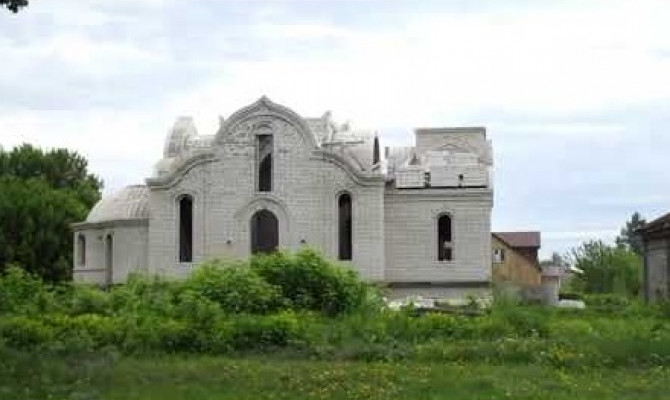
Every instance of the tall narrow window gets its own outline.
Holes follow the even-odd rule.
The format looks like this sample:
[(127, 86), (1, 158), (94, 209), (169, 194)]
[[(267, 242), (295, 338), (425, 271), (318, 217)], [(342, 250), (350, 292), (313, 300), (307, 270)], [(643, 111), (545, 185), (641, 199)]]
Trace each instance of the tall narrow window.
[(78, 265), (83, 266), (86, 264), (86, 239), (84, 235), (80, 233), (77, 237), (77, 261)]
[(105, 254), (106, 284), (110, 286), (113, 282), (113, 237), (111, 234), (107, 234), (105, 238)]
[(193, 199), (189, 196), (183, 196), (179, 201), (179, 262), (192, 262), (193, 256)]
[(258, 189), (259, 192), (268, 192), (272, 191), (272, 171), (273, 135), (257, 135), (257, 171), (258, 175), (257, 179)]
[(339, 245), (338, 258), (341, 260), (352, 260), (352, 201), (350, 195), (345, 193), (340, 195), (338, 201), (338, 231)]
[(373, 149), (373, 165), (379, 164), (380, 160), (380, 153), (379, 140), (378, 136), (374, 136)]
[(452, 222), (450, 216), (446, 215), (443, 215), (439, 217), (437, 225), (438, 241), (438, 260), (443, 261), (448, 261), (452, 260), (453, 256), (452, 245)]

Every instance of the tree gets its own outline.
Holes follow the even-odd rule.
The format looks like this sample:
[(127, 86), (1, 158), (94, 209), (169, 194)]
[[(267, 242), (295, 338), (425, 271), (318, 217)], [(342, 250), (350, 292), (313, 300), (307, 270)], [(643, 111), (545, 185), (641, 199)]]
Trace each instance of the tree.
[(16, 13), (20, 10), (19, 9), (24, 7), (28, 5), (28, 0), (0, 0), (0, 7), (4, 7), (8, 8), (12, 12)]
[(637, 295), (640, 288), (640, 259), (634, 252), (624, 247), (608, 245), (599, 240), (593, 240), (581, 244), (578, 248), (572, 250), (571, 258), (576, 268), (581, 269), (583, 273), (576, 275), (572, 281), (573, 289), (587, 293), (612, 293), (624, 295)]
[(643, 245), (641, 237), (636, 232), (639, 228), (645, 227), (646, 221), (641, 216), (639, 212), (635, 212), (631, 217), (631, 220), (626, 222), (624, 227), (621, 229), (620, 234), (615, 240), (617, 246), (630, 250), (639, 256), (643, 255)]
[(0, 147), (0, 270), (9, 264), (17, 264), (30, 272), (35, 273), (49, 281), (57, 281), (69, 278), (72, 261), (72, 234), (69, 224), (83, 220), (92, 206), (99, 200), (101, 184), (99, 179), (87, 172), (87, 161), (76, 153), (61, 149), (51, 150), (46, 152), (29, 145), (24, 145), (6, 153)]

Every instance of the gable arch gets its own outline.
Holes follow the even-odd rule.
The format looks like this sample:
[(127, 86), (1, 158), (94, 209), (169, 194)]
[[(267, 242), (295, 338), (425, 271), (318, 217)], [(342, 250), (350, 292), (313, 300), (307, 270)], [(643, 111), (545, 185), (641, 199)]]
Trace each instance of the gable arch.
[[(305, 144), (311, 149), (316, 149), (318, 146), (315, 138), (308, 126), (302, 117), (289, 108), (273, 102), (264, 96), (252, 104), (242, 108), (234, 113), (227, 119), (222, 124), (215, 137), (214, 143), (220, 145), (227, 141), (229, 137), (240, 124), (252, 118), (261, 117), (276, 118), (284, 121), (295, 127), (297, 131), (301, 136)], [(268, 130), (268, 122), (260, 120), (254, 127), (254, 131), (248, 134), (256, 135), (255, 131), (259, 130), (263, 131)]]

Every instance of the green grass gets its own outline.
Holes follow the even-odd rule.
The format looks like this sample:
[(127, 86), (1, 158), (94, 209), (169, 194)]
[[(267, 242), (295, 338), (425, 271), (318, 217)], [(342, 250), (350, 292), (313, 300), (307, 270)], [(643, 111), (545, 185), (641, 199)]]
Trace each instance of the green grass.
[(15, 268), (0, 277), (0, 400), (193, 399), (504, 399), (670, 399), (670, 304), (650, 306), (611, 296), (588, 297), (586, 310), (567, 310), (514, 304), (503, 300), (473, 316), (421, 313), (411, 309), (395, 312), (380, 307), (379, 297), (352, 274), (337, 270), (312, 254), (299, 256), (255, 259), (244, 268), (207, 267), (182, 283), (138, 277), (108, 291), (80, 285), (49, 286)]
[(0, 399), (97, 399), (124, 400), (291, 399), (567, 399), (573, 400), (608, 399), (670, 399), (670, 368), (622, 369), (594, 368), (571, 370), (543, 366), (427, 363), (413, 362), (394, 363), (334, 362), (302, 360), (283, 360), (276, 358), (231, 358), (162, 356), (155, 358), (99, 358), (81, 357), (77, 360), (52, 358), (38, 362), (39, 366), (32, 366), (32, 374), (20, 373), (0, 376)]

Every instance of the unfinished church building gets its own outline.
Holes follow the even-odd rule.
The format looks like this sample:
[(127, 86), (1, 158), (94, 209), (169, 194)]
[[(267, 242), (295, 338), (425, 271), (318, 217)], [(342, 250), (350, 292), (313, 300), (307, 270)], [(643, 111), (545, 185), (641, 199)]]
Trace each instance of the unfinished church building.
[(393, 297), (412, 295), (440, 298), (484, 295), (490, 291), (491, 269), (492, 150), (483, 127), (415, 129), (415, 147), (381, 148), (377, 134), (334, 123), (329, 112), (318, 118), (303, 118), (295, 112), (264, 97), (226, 118), (214, 135), (199, 135), (191, 118), (179, 118), (166, 139), (163, 156), (144, 185), (132, 185), (98, 201), (84, 222), (74, 224), (74, 280), (102, 284), (122, 283), (132, 271), (175, 277), (186, 276), (199, 262), (211, 258), (244, 258), (253, 253), (313, 246), (331, 258), (351, 264), (366, 280), (387, 283)]

